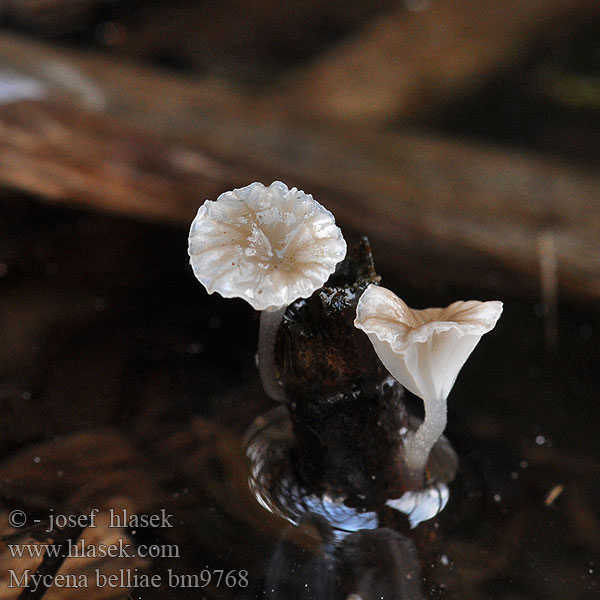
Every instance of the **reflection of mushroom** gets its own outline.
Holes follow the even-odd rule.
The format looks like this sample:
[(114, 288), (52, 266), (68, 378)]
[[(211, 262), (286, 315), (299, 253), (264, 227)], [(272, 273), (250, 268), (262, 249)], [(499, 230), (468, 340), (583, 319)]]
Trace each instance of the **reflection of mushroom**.
[(407, 464), (414, 471), (424, 468), (431, 449), (445, 429), (447, 417), (446, 400), (460, 370), (484, 333), (493, 329), (502, 311), (502, 302), (457, 301), (445, 308), (412, 309), (390, 291), (378, 286), (370, 285), (359, 300), (355, 325), (367, 333), (380, 359), (393, 376), (405, 387), (424, 400), (425, 419), (417, 431), (408, 433), (405, 446)]
[(286, 307), (298, 298), (308, 297), (324, 284), (346, 253), (346, 244), (332, 214), (313, 199), (310, 195), (277, 181), (267, 187), (257, 182), (245, 187), (221, 194), (216, 201), (205, 201), (191, 225), (188, 250), (193, 271), (209, 293), (218, 292), (223, 296), (243, 298), (257, 310), (261, 310), (258, 356), (262, 382), (267, 395), (282, 401), (283, 395), (276, 376), (274, 361), (274, 348), (277, 331)]

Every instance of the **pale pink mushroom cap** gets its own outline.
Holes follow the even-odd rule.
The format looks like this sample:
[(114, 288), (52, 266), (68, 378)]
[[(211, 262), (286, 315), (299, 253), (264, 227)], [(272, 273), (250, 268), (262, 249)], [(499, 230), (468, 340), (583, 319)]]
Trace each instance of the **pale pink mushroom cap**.
[(445, 308), (412, 309), (392, 292), (380, 286), (370, 285), (359, 300), (355, 325), (368, 335), (380, 359), (388, 370), (402, 385), (425, 401), (446, 400), (462, 367), (483, 335), (493, 329), (502, 312), (502, 302), (457, 301)]
[(274, 310), (288, 305), (297, 299), (307, 297), (323, 285), (346, 254), (346, 244), (332, 214), (306, 193), (295, 188), (289, 189), (283, 182), (275, 181), (269, 187), (257, 182), (245, 187), (221, 194), (216, 201), (207, 200), (200, 208), (191, 226), (189, 240), (190, 263), (196, 276), (209, 293), (217, 292), (226, 298), (235, 297), (243, 298), (257, 310)]

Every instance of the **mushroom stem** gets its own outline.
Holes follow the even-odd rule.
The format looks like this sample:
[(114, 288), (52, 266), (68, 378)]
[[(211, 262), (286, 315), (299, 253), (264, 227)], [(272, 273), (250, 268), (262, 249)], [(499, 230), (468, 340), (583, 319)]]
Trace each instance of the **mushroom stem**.
[(444, 431), (447, 423), (447, 404), (445, 398), (441, 400), (424, 400), (425, 415), (423, 422), (417, 430), (409, 432), (406, 437), (404, 446), (405, 450), (405, 460), (410, 470), (416, 473), (421, 471), (425, 468), (431, 450)]
[(258, 366), (261, 379), (264, 390), (269, 397), (276, 400), (281, 401), (285, 400), (285, 396), (276, 374), (275, 361), (275, 345), (278, 331), (284, 315), (287, 306), (272, 310), (266, 309), (261, 312), (259, 331), (258, 348)]

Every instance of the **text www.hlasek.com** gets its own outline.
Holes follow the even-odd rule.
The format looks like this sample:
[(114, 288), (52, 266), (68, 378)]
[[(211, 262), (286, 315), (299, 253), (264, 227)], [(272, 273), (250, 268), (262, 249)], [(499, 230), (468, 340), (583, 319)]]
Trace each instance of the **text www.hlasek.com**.
[(112, 544), (99, 544), (87, 545), (83, 538), (74, 543), (70, 540), (65, 544), (9, 544), (8, 549), (12, 558), (41, 558), (45, 556), (52, 558), (133, 558), (137, 557), (144, 558), (180, 558), (179, 549), (177, 544), (167, 545), (135, 545), (125, 543), (122, 539)]

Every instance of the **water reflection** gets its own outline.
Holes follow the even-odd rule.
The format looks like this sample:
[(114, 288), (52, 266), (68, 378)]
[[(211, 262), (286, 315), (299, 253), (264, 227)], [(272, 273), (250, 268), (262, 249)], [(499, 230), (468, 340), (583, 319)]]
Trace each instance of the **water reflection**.
[(391, 499), (387, 500), (386, 505), (407, 515), (412, 529), (415, 528), (418, 524), (434, 517), (445, 508), (449, 498), (449, 491), (447, 486), (443, 483), (439, 483), (430, 486), (423, 490), (413, 491), (407, 491), (404, 495), (397, 499)]
[(410, 539), (387, 527), (370, 530), (360, 530), (348, 535), (340, 544), (332, 541), (332, 529), (325, 520), (317, 515), (307, 515), (301, 525), (311, 529), (321, 535), (317, 545), (309, 551), (302, 549), (290, 538), (291, 528), (282, 537), (273, 554), (266, 574), (264, 591), (266, 597), (274, 600), (289, 599), (343, 599), (364, 600), (395, 599), (418, 600), (423, 598), (421, 587), (421, 574), (415, 545)]
[[(349, 533), (362, 529), (373, 529), (378, 527), (378, 510), (383, 506), (360, 505), (361, 497), (353, 498), (327, 491), (317, 494), (308, 490), (298, 478), (293, 463), (295, 447), (291, 421), (285, 408), (281, 405), (258, 418), (246, 434), (247, 455), (250, 460), (250, 486), (258, 502), (266, 509), (285, 518), (297, 526), (306, 514), (321, 515), (334, 529), (336, 538), (342, 539)], [(420, 489), (407, 491), (398, 498), (390, 498), (385, 501), (386, 506), (406, 515), (411, 528), (434, 517), (445, 508), (449, 498), (449, 491), (445, 481), (438, 480)], [(439, 448), (432, 458), (438, 458), (441, 451), (448, 453), (453, 451), (443, 439)], [(455, 469), (453, 452), (450, 456), (454, 469), (446, 471), (452, 479)]]
[[(250, 463), (250, 486), (258, 502), (269, 511), (286, 519), (291, 524), (282, 536), (270, 560), (265, 579), (264, 593), (267, 598), (358, 599), (382, 598), (419, 599), (423, 597), (421, 586), (422, 579), (417, 547), (410, 534), (419, 524), (431, 519), (444, 509), (449, 499), (447, 481), (435, 481), (422, 488), (405, 491), (401, 496), (378, 504), (371, 503), (365, 498), (346, 495), (331, 488), (311, 489), (309, 483), (301, 481), (294, 466), (296, 449), (291, 421), (285, 407), (280, 406), (257, 419), (246, 435), (247, 453)], [(443, 442), (435, 457), (440, 462), (440, 455), (445, 450), (453, 463), (455, 456), (447, 443)]]

